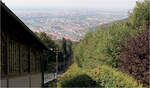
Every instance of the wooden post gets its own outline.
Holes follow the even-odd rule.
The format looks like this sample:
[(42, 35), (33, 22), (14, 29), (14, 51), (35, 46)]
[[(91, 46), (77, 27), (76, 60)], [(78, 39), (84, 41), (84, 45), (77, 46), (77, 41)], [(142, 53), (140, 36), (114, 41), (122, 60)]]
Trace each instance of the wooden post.
[(20, 45), (21, 47), (20, 43), (18, 47), (19, 47), (19, 53), (18, 51), (19, 55), (19, 73), (21, 76), (21, 49)]
[(8, 73), (9, 72), (8, 69), (8, 55), (7, 57), (8, 51), (8, 36), (6, 34), (6, 48), (5, 46), (6, 52), (6, 76), (7, 84), (7, 88), (9, 88), (9, 84)]
[(31, 88), (31, 75), (30, 66), (31, 68), (30, 63), (31, 62), (30, 59), (31, 61), (30, 54), (30, 47), (26, 47), (28, 48), (28, 68), (29, 80), (29, 87)]
[(42, 88), (44, 87), (44, 63), (45, 55), (45, 51), (42, 52), (41, 61), (41, 66), (42, 78), (42, 83), (41, 81), (42, 85)]

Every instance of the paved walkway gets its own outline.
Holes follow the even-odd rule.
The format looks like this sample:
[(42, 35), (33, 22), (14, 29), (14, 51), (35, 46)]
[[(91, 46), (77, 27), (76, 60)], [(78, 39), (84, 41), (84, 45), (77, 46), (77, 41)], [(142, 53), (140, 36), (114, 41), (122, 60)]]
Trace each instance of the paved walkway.
[(7, 86), (11, 88), (16, 88), (17, 87), (19, 88), (28, 87), (26, 88), (31, 87), (41, 87), (41, 74), (37, 74), (33, 75), (30, 76), (28, 75), (29, 76), (25, 76), (19, 77), (11, 78), (8, 80), (5, 79), (1, 80), (1, 87), (5, 87), (6, 88)]

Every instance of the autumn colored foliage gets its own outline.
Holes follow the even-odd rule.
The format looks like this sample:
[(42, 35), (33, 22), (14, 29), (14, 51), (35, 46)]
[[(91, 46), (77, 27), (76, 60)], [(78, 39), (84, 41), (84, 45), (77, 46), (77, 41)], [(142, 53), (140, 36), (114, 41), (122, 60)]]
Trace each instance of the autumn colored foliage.
[(149, 77), (150, 79), (150, 64), (149, 47), (149, 35), (150, 31), (149, 29), (145, 29), (147, 30), (144, 30), (132, 39), (126, 42), (128, 43), (123, 47), (122, 46), (121, 55), (121, 59), (119, 61), (120, 69), (126, 72), (130, 75), (134, 77), (138, 82), (143, 84), (144, 87), (146, 87), (150, 86)]

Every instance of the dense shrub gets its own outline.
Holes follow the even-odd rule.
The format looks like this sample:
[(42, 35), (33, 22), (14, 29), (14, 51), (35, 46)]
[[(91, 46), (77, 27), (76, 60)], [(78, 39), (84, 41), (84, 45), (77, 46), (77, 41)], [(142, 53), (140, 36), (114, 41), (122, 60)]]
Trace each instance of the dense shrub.
[(67, 73), (66, 71), (63, 75), (62, 73), (61, 77), (57, 80), (62, 79), (59, 81), (68, 80), (69, 80), (77, 76), (78, 75), (79, 75), (83, 74), (83, 70), (80, 69), (82, 68), (77, 68), (79, 67), (75, 64), (73, 64), (68, 68)]
[(98, 67), (91, 71), (89, 75), (98, 83), (102, 86), (107, 88), (110, 87), (123, 87), (127, 88), (132, 87), (141, 87), (141, 85), (138, 85), (135, 80), (131, 77), (123, 73), (116, 70), (117, 69), (112, 68), (109, 66), (104, 65), (99, 67)]
[(82, 75), (79, 75), (69, 80), (65, 80), (62, 84), (62, 87), (97, 87), (99, 86), (95, 83), (97, 82), (92, 79), (92, 78), (85, 74), (80, 74)]
[(81, 68), (78, 68), (76, 64), (74, 64), (71, 66), (70, 67), (67, 71), (68, 72), (65, 72), (59, 79), (58, 77), (58, 82), (57, 83), (58, 87), (95, 87), (96, 86), (96, 82), (93, 80), (86, 74), (85, 73)]
[(118, 72), (117, 70), (110, 68), (112, 67), (106, 66), (101, 66), (96, 68), (92, 70), (88, 69), (84, 69), (77, 67), (78, 66), (74, 64), (74, 65), (71, 66), (68, 71), (61, 76), (58, 80), (58, 83), (57, 83), (59, 87), (107, 87), (105, 88), (110, 87), (126, 87), (124, 88), (131, 87), (142, 87), (140, 86), (139, 86), (133, 78), (126, 75), (121, 72)]
[(149, 77), (150, 79), (150, 65), (149, 48), (149, 30), (147, 30), (149, 29), (145, 30), (141, 33), (140, 33), (133, 39), (128, 41), (126, 45), (123, 48), (122, 46), (121, 58), (119, 62), (120, 64), (120, 69), (128, 73), (129, 74), (131, 74), (138, 82), (143, 83), (143, 86), (148, 86), (146, 87), (150, 86)]

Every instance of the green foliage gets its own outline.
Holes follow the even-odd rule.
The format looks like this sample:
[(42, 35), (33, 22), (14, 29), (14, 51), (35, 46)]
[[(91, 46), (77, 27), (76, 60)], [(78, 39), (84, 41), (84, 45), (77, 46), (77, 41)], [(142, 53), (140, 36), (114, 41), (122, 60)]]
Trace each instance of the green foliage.
[(53, 51), (49, 52), (47, 56), (47, 58), (44, 63), (45, 67), (45, 70), (48, 72), (55, 72), (51, 70), (55, 69), (54, 65), (52, 65), (57, 63), (55, 63), (56, 61), (56, 52), (54, 52), (54, 50), (56, 47), (59, 48), (58, 58), (59, 63), (65, 62), (64, 63), (64, 64), (68, 62), (67, 61), (71, 60), (72, 54), (73, 53), (72, 50), (72, 41), (64, 39), (64, 38), (61, 40), (55, 40), (55, 41), (51, 39), (51, 36), (46, 34), (45, 32), (35, 32), (35, 33), (42, 41), (48, 48), (53, 48)]
[[(129, 18), (125, 20), (119, 21), (117, 21), (113, 23), (108, 25), (104, 25), (94, 32), (89, 31), (85, 36), (74, 48), (74, 60), (77, 65), (72, 65), (67, 72), (61, 76), (58, 80), (58, 83), (59, 87), (78, 87), (82, 86), (95, 87), (107, 87), (105, 88), (112, 87), (116, 88), (119, 87), (124, 87), (126, 88), (137, 87), (141, 88), (142, 86), (137, 83), (133, 78), (121, 72), (116, 69), (118, 66), (118, 61), (120, 57), (120, 51), (122, 46), (126, 45), (128, 39), (134, 37), (136, 33), (140, 32), (140, 28), (141, 29), (145, 26), (146, 22), (150, 20), (149, 18), (149, 14), (150, 10), (149, 11), (150, 5), (150, 1), (148, 0), (144, 0), (144, 2), (137, 2), (136, 6), (133, 11), (133, 12), (129, 14)], [(89, 83), (95, 83), (95, 85), (91, 84)], [(81, 81), (84, 80), (84, 82)]]
[(92, 78), (85, 74), (82, 74), (78, 76), (73, 78), (74, 79), (69, 80), (65, 80), (62, 85), (64, 87), (98, 87), (98, 84), (97, 86), (96, 81), (92, 80)]
[(97, 82), (95, 81), (84, 72), (83, 69), (79, 68), (76, 64), (72, 64), (74, 65), (70, 66), (68, 70), (67, 69), (67, 73), (66, 71), (63, 75), (62, 74), (60, 78), (58, 78), (57, 86), (60, 87), (94, 87), (99, 86), (95, 83)]
[[(46, 53), (45, 52), (45, 56), (47, 54), (47, 55), (44, 61), (44, 70), (47, 72), (53, 72), (55, 71), (51, 71), (55, 68), (53, 67), (55, 66), (51, 67), (51, 64), (55, 64), (56, 59), (55, 56), (56, 58), (56, 53), (54, 52), (50, 52)], [(57, 46), (53, 40), (52, 39), (50, 35), (48, 35), (44, 32), (35, 32), (36, 35), (40, 38), (43, 43), (44, 44), (48, 47), (46, 48), (56, 48)]]
[(71, 65), (68, 69), (67, 72), (66, 72), (59, 77), (58, 80), (57, 85), (58, 87), (62, 87), (65, 83), (65, 81), (70, 80), (79, 75), (83, 74), (83, 70), (82, 70), (79, 68), (78, 68), (76, 64)]
[(133, 11), (130, 15), (128, 19), (120, 21), (117, 21), (113, 23), (106, 26), (104, 25), (99, 28), (96, 32), (90, 32), (90, 30), (75, 48), (74, 53), (74, 60), (80, 67), (93, 68), (98, 65), (101, 64), (106, 64), (113, 67), (118, 67), (118, 58), (120, 58), (120, 46), (121, 46), (125, 45), (127, 40), (131, 37), (131, 38), (134, 37), (135, 34), (140, 31), (139, 29), (143, 27), (149, 19), (149, 15), (150, 1), (148, 0), (144, 0), (144, 2), (137, 2), (136, 6)]
[(48, 35), (44, 32), (38, 32), (40, 33), (36, 32), (35, 33), (42, 41), (48, 48), (55, 48), (56, 46), (55, 42), (52, 40), (50, 35)]
[(62, 52), (63, 52), (65, 56), (64, 57), (65, 59), (66, 55), (65, 54), (67, 53), (67, 49), (66, 48), (67, 44), (66, 39), (63, 38), (62, 41)]
[(150, 16), (149, 18), (150, 14), (150, 1), (149, 0), (145, 0), (142, 2), (136, 2), (136, 6), (133, 11), (133, 12), (129, 14), (129, 20), (132, 25), (137, 28), (144, 26), (145, 26), (145, 23), (149, 21), (150, 23)]
[(73, 64), (68, 70), (68, 71), (63, 74), (59, 79), (58, 77), (58, 81), (57, 83), (58, 87), (102, 87), (106, 88), (111, 87), (126, 87), (124, 88), (133, 87), (141, 87), (141, 86), (140, 84), (139, 86), (133, 78), (126, 75), (121, 72), (118, 71), (108, 66), (104, 66), (98, 67), (92, 70), (88, 69), (84, 69), (80, 68), (75, 64)]
[(73, 64), (68, 68), (67, 72), (66, 72), (63, 74), (61, 76), (58, 80), (58, 81), (69, 80), (77, 76), (78, 75), (79, 75), (83, 74), (83, 70), (76, 65), (77, 64)]
[(59, 48), (61, 52), (59, 55), (61, 56), (59, 56), (61, 60), (63, 58), (64, 61), (70, 59), (71, 59), (73, 53), (72, 46), (73, 45), (71, 40), (67, 40), (64, 38), (61, 40), (57, 40), (55, 41)]
[(124, 44), (128, 38), (129, 36), (133, 36), (136, 32), (136, 30), (131, 30), (133, 29), (129, 26), (127, 26), (126, 22), (122, 21), (117, 21), (107, 27), (102, 27), (95, 32), (96, 33), (88, 32), (85, 36), (76, 47), (74, 51), (74, 58), (76, 63), (81, 67), (92, 68), (100, 64), (105, 64), (109, 65), (113, 67), (117, 67), (118, 66), (116, 57), (117, 58), (119, 58), (119, 53), (120, 45)]
[(107, 88), (112, 87), (116, 88), (119, 87), (129, 88), (134, 87), (142, 88), (142, 86), (137, 84), (137, 82), (131, 77), (121, 72), (117, 71), (117, 70), (105, 65), (98, 67), (94, 69), (91, 71), (90, 70), (90, 75), (95, 81), (96, 79), (96, 82), (102, 86)]
[[(52, 39), (50, 35), (48, 35), (44, 32), (35, 32), (35, 33), (42, 41), (48, 48), (56, 48), (57, 46), (53, 40)], [(51, 61), (55, 61), (55, 53), (53, 52), (48, 52), (50, 53), (47, 58), (51, 58), (52, 59), (48, 60), (48, 62)], [(47, 63), (46, 60), (45, 63)]]
[(63, 59), (64, 57), (66, 61), (68, 59), (71, 58), (72, 52), (72, 42), (69, 40), (67, 40), (63, 38), (62, 41), (61, 50), (63, 54)]

